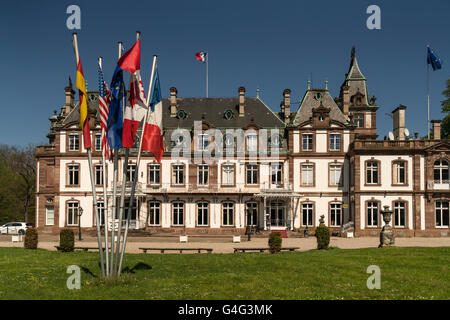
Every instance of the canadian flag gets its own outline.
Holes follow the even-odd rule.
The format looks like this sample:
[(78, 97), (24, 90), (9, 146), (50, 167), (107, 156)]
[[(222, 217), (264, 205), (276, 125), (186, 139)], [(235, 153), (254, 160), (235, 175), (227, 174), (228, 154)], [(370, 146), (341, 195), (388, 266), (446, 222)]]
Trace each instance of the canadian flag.
[(140, 73), (140, 39), (138, 39), (131, 49), (124, 54), (118, 61), (118, 67), (131, 73), (129, 88), (129, 98), (125, 107), (123, 124), (122, 139), (122, 146), (128, 148), (132, 148), (134, 144), (136, 132), (140, 124), (146, 113), (145, 93), (144, 91)]
[(144, 134), (142, 140), (142, 150), (148, 151), (152, 153), (156, 160), (160, 163), (164, 152), (163, 138), (162, 131), (162, 99), (160, 85), (159, 76), (157, 68), (155, 68), (155, 78), (153, 86), (153, 91), (150, 103), (149, 115), (146, 122), (145, 127)]
[(145, 94), (140, 74), (140, 70), (136, 70), (130, 77), (129, 92), (129, 98), (125, 109), (123, 126), (122, 139), (122, 143), (123, 147), (129, 148), (133, 147), (137, 130), (142, 120), (146, 116)]

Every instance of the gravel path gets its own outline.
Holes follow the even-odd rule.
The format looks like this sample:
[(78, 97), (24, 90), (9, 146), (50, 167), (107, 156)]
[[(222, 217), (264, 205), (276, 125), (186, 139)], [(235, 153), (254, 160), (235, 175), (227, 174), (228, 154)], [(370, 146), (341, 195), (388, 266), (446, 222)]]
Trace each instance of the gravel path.
[[(128, 253), (141, 253), (138, 247), (171, 248), (212, 248), (214, 253), (233, 253), (234, 247), (267, 247), (268, 238), (253, 238), (249, 243), (246, 237), (241, 237), (242, 243), (232, 243), (231, 236), (228, 238), (209, 238), (189, 237), (189, 243), (179, 243), (177, 237), (137, 237), (129, 238), (126, 251)], [(379, 243), (378, 237), (342, 238), (336, 237), (332, 237), (329, 245), (343, 249), (364, 248), (377, 247)], [(450, 237), (435, 238), (417, 237), (412, 238), (396, 238), (396, 246), (403, 247), (412, 247), (416, 246), (429, 247), (450, 246)], [(312, 250), (316, 248), (316, 240), (313, 236), (309, 238), (291, 238), (283, 239), (283, 246), (288, 247), (300, 247), (300, 251)], [(59, 245), (58, 236), (40, 236), (38, 247), (43, 249), (52, 250), (56, 250), (55, 246)], [(11, 236), (2, 235), (0, 238), (0, 247), (23, 247), (23, 242), (17, 243), (11, 242)], [(76, 241), (75, 246), (94, 247), (98, 246), (96, 238), (86, 238), (81, 241)], [(155, 250), (151, 253), (157, 253)]]

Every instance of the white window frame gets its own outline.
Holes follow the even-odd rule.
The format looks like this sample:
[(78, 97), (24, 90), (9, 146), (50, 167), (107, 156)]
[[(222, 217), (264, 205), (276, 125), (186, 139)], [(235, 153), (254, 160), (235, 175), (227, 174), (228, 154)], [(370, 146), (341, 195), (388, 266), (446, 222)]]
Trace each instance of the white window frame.
[[(450, 183), (449, 176), (449, 162), (443, 159), (439, 159), (434, 162), (433, 169), (433, 175), (434, 183), (437, 184), (446, 184)], [(436, 179), (436, 171), (438, 171), (439, 179)], [(446, 173), (447, 179), (444, 179), (445, 171)], [(440, 162), (437, 165), (436, 162)]]
[(246, 136), (247, 147), (247, 151), (253, 153), (258, 151), (258, 135), (256, 134), (250, 134)]
[[(395, 227), (400, 228), (405, 228), (406, 226), (406, 202), (402, 201), (396, 201), (394, 202), (393, 215), (393, 223)], [(402, 213), (403, 215), (403, 226), (400, 222)]]
[[(394, 161), (393, 166), (394, 164), (394, 167), (393, 174), (394, 172), (393, 181), (394, 179), (393, 184), (399, 184), (403, 185), (407, 183), (407, 178), (406, 174), (407, 170), (406, 169), (407, 163), (404, 161)], [(400, 181), (401, 173), (402, 169), (403, 171), (403, 181)]]
[[(80, 165), (78, 164), (68, 164), (67, 168), (68, 180), (68, 182), (67, 180), (69, 186), (79, 186), (80, 184)], [(77, 183), (75, 183), (75, 182), (75, 177), (77, 181)]]
[[(368, 201), (366, 210), (367, 224), (368, 227), (378, 227), (379, 221), (379, 217), (380, 211), (379, 205), (380, 207), (380, 203), (375, 201)], [(374, 219), (375, 217), (376, 224), (373, 224)], [(371, 217), (371, 219), (368, 218)], [(375, 203), (375, 207), (374, 205)]]
[[(371, 184), (376, 185), (381, 184), (380, 180), (379, 171), (379, 165), (380, 163), (376, 161), (372, 161), (370, 160), (366, 162), (366, 184)], [(374, 177), (376, 177), (377, 181), (378, 182), (374, 182)], [(369, 178), (370, 176), (370, 180), (369, 182)]]
[(305, 133), (303, 134), (302, 135), (302, 151), (313, 151), (313, 142), (314, 144), (313, 138), (313, 134), (311, 133)]
[(197, 203), (197, 226), (208, 226), (209, 220), (209, 203), (204, 201), (202, 201)]
[(46, 226), (53, 226), (54, 224), (54, 206), (46, 206)]
[[(435, 222), (436, 228), (448, 228), (450, 227), (450, 214), (449, 209), (450, 203), (449, 201), (441, 200), (437, 200), (439, 201), (435, 201)], [(448, 222), (449, 220), (449, 224), (445, 225), (444, 222), (444, 215), (445, 215), (449, 216), (447, 219)], [(440, 219), (440, 224), (438, 224), (437, 218), (439, 213)]]
[[(105, 208), (104, 201), (97, 201), (97, 206), (99, 214), (100, 221), (100, 225), (103, 226), (105, 225)], [(95, 218), (94, 221), (95, 223)]]
[[(309, 227), (313, 227), (314, 225), (314, 207), (315, 207), (313, 202), (304, 202), (301, 204), (302, 216), (301, 225), (304, 227), (308, 226)], [(306, 225), (305, 222), (305, 213), (306, 215)]]
[(101, 151), (102, 145), (102, 135), (98, 133), (96, 133), (95, 136), (95, 151)]
[(202, 164), (197, 166), (197, 174), (198, 178), (197, 181), (199, 186), (205, 186), (209, 185), (209, 165)]
[(208, 151), (209, 145), (209, 139), (210, 139), (208, 134), (203, 133), (198, 135), (198, 151)]
[(104, 180), (103, 173), (103, 168), (102, 164), (97, 164), (94, 166), (94, 170), (95, 184), (98, 185), (103, 185)]
[(258, 224), (258, 203), (253, 201), (246, 203), (246, 225), (249, 226), (257, 226)]
[[(148, 183), (151, 185), (160, 185), (161, 181), (161, 168), (160, 164), (149, 164), (148, 167)], [(153, 180), (152, 177), (152, 173), (153, 175)]]
[(315, 167), (313, 164), (309, 163), (304, 163), (302, 164), (301, 165), (301, 186), (313, 186), (314, 184), (314, 173)]
[(172, 225), (175, 226), (184, 226), (184, 202), (172, 202)]
[(342, 173), (343, 165), (341, 164), (335, 163), (331, 163), (329, 169), (330, 181), (330, 185), (335, 186), (342, 186), (343, 184)]
[(234, 164), (223, 164), (222, 167), (222, 185), (228, 186), (229, 185), (234, 185), (234, 178), (235, 174), (234, 170)]
[(279, 162), (275, 163), (271, 163), (270, 166), (271, 180), (271, 184), (276, 185), (283, 185), (283, 163)]
[(149, 211), (148, 216), (149, 222), (148, 220), (149, 226), (160, 226), (161, 224), (161, 202), (157, 201), (149, 201), (148, 204)]
[(234, 226), (234, 203), (232, 202), (223, 202), (222, 205), (222, 226)]
[[(258, 185), (259, 177), (259, 165), (257, 164), (247, 164), (246, 167), (246, 184), (249, 185)], [(250, 171), (250, 175), (249, 177), (249, 173)], [(250, 180), (249, 182), (249, 178), (250, 176)], [(256, 176), (255, 174), (256, 172)]]
[[(334, 202), (330, 204), (330, 226), (335, 227), (342, 226), (343, 216), (342, 203), (338, 202)], [(339, 221), (339, 223), (337, 223), (337, 221), (338, 219)], [(334, 215), (334, 219), (333, 218)]]
[(329, 150), (332, 151), (340, 151), (341, 149), (341, 141), (342, 143), (341, 134), (339, 133), (331, 133), (329, 139), (330, 139), (329, 144)]
[[(183, 164), (173, 164), (172, 167), (172, 184), (175, 185), (182, 185), (186, 184), (184, 182), (185, 179), (184, 174), (185, 165)], [(181, 183), (180, 181), (181, 179)]]
[[(70, 201), (68, 202), (67, 203), (67, 226), (78, 226), (78, 217), (79, 203), (75, 201)], [(68, 218), (72, 215), (72, 223), (69, 223), (71, 219)]]
[[(126, 177), (126, 182), (132, 182), (133, 180), (136, 169), (136, 164), (128, 164), (127, 168)], [(139, 177), (136, 178), (139, 180)]]
[(79, 134), (69, 134), (69, 151), (79, 151), (80, 141), (80, 139)]

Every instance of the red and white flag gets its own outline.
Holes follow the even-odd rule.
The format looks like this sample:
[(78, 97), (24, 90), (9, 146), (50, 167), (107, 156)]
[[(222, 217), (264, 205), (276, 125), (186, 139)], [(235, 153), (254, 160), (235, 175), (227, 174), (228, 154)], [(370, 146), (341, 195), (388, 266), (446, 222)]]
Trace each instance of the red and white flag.
[(162, 123), (162, 99), (160, 86), (159, 75), (156, 67), (155, 74), (155, 78), (153, 86), (153, 91), (150, 103), (150, 107), (149, 116), (146, 122), (145, 127), (144, 135), (142, 139), (142, 150), (151, 151), (156, 160), (160, 163), (164, 152), (163, 138), (162, 131), (163, 130)]
[(111, 99), (111, 93), (104, 79), (102, 70), (99, 65), (99, 110), (101, 129), (101, 145), (102, 153), (105, 157), (105, 159), (110, 159), (110, 152), (109, 145), (107, 141), (106, 131), (107, 129), (107, 122), (109, 111), (109, 106)]
[(133, 47), (119, 60), (118, 64), (122, 69), (131, 72), (129, 90), (129, 97), (125, 108), (122, 135), (122, 143), (123, 147), (129, 148), (133, 147), (137, 130), (146, 113), (145, 94), (140, 74), (140, 39), (138, 39)]

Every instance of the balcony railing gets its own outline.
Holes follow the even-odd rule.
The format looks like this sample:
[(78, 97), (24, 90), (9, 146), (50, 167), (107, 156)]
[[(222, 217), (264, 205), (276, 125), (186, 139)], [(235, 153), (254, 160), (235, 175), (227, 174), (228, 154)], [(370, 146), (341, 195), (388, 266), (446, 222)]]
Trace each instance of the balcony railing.
[(450, 180), (431, 180), (427, 181), (427, 189), (430, 190), (445, 190), (449, 191), (450, 189)]
[(369, 150), (376, 149), (419, 149), (434, 145), (435, 144), (440, 142), (440, 140), (356, 140), (354, 143), (354, 149), (357, 150), (365, 149)]

